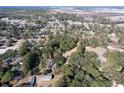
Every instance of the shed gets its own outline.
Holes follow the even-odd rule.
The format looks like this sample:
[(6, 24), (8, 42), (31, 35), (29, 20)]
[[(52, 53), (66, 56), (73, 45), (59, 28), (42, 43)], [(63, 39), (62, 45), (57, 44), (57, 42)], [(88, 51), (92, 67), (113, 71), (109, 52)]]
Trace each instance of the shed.
[(49, 74), (48, 75), (44, 75), (40, 78), (43, 80), (49, 80), (53, 79), (53, 75)]

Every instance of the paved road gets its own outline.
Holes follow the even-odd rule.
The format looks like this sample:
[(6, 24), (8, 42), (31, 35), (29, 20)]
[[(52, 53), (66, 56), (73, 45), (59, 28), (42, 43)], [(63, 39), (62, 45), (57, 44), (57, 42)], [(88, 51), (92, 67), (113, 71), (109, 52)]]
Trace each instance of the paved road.
[(0, 49), (0, 54), (2, 54), (6, 52), (8, 50), (16, 50), (21, 46), (24, 41), (25, 40), (21, 39), (19, 40), (15, 43), (16, 44), (10, 47), (8, 47), (4, 49)]

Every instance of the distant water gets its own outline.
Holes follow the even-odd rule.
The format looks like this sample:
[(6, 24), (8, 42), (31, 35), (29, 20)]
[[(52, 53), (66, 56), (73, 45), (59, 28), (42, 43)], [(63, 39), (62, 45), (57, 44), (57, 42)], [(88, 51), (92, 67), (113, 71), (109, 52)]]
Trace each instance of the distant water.
[(101, 9), (105, 8), (110, 9), (123, 9), (124, 7), (124, 6), (0, 6), (0, 9), (27, 9), (36, 8), (41, 9), (39, 8), (53, 9), (66, 8), (72, 8), (84, 10), (88, 10)]
[(41, 10), (39, 9), (44, 10), (49, 10), (56, 9), (69, 10), (69, 11), (74, 10), (87, 10), (90, 11), (88, 10), (97, 11), (104, 11), (115, 12), (113, 11), (119, 12), (123, 12), (124, 14), (124, 6), (0, 6), (0, 10)]

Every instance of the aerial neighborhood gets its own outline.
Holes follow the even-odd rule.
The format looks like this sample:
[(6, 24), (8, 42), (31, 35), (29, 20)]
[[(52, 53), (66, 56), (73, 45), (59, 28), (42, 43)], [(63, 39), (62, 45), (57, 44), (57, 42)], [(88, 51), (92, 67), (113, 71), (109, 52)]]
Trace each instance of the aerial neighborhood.
[(0, 86), (3, 87), (113, 87), (124, 86), (124, 25), (124, 13), (101, 12), (92, 10), (83, 10), (83, 8), (73, 7), (72, 10), (68, 10), (69, 7), (62, 9), (62, 7), (52, 8), (49, 7), (45, 9), (34, 7), (25, 8), (25, 10), (20, 8), (12, 8), (11, 10), (7, 9), (0, 9)]

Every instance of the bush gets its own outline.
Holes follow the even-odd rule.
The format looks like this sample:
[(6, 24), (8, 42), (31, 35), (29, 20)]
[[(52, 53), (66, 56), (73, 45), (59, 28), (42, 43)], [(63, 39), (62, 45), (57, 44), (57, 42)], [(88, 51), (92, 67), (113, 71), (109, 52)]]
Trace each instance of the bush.
[(2, 79), (5, 73), (6, 72), (1, 71), (0, 74), (0, 81)]
[(5, 83), (9, 81), (13, 78), (14, 74), (10, 71), (7, 71), (3, 77), (1, 81), (3, 82), (1, 83)]
[(55, 61), (58, 68), (62, 66), (64, 64), (66, 60), (61, 54), (57, 54), (54, 59), (54, 61)]

